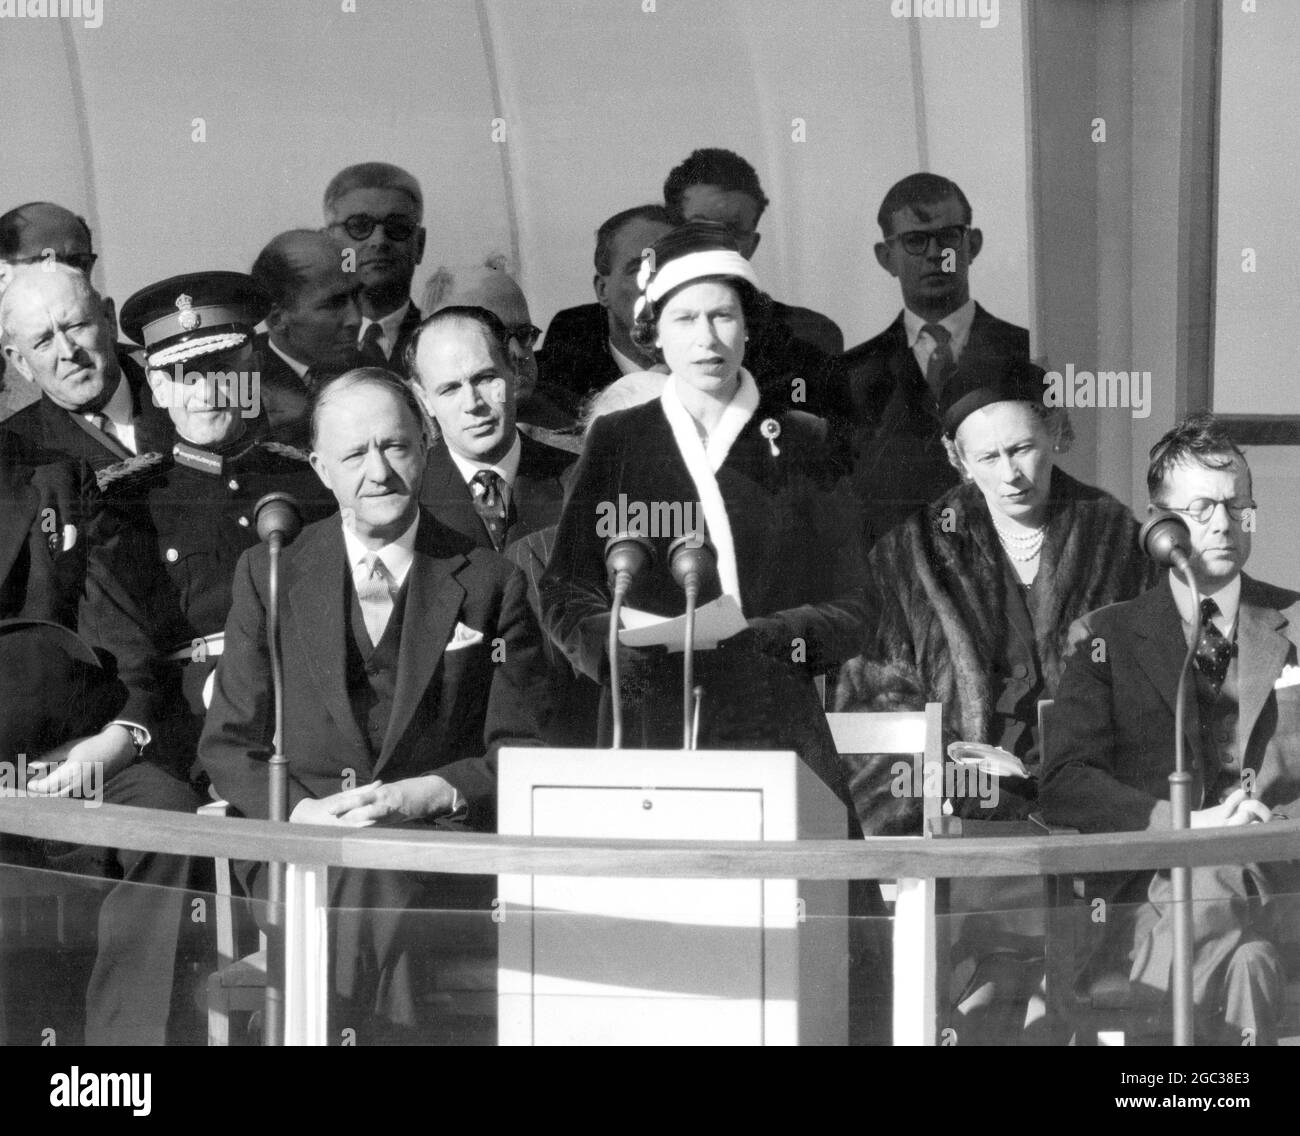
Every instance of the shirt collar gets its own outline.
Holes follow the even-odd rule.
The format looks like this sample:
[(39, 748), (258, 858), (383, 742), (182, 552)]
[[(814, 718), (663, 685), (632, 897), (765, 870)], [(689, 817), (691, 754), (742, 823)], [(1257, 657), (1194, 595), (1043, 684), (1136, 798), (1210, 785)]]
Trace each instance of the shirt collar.
[[(1215, 619), (1215, 623), (1227, 638), (1231, 639), (1234, 631), (1239, 609), (1241, 589), (1241, 576), (1239, 574), (1212, 596), (1219, 608), (1219, 614)], [(1168, 574), (1170, 587), (1181, 619), (1189, 627), (1193, 621), (1193, 610), (1191, 590), (1178, 573), (1171, 570)]]
[(293, 371), (300, 379), (304, 378), (310, 368), (309, 365), (300, 362), (287, 354), (276, 345), (274, 341), (268, 338), (268, 345)]
[(390, 355), (398, 339), (398, 332), (411, 307), (411, 302), (409, 299), (393, 311), (376, 320), (364, 316), (359, 331), (358, 343), (362, 342), (369, 326), (374, 323), (378, 323), (381, 329), (386, 351)]
[[(124, 373), (119, 378), (117, 386), (113, 394), (99, 413), (105, 415), (116, 427), (131, 426), (133, 421), (133, 407), (130, 389)], [(82, 415), (90, 421), (90, 415)]]
[(354, 577), (370, 555), (376, 555), (383, 561), (398, 588), (402, 585), (413, 563), (415, 539), (420, 516), (417, 510), (416, 517), (404, 532), (392, 542), (378, 549), (367, 549), (345, 522), (342, 529), (348, 563)]
[(940, 320), (936, 321), (927, 320), (908, 309), (904, 309), (903, 315), (909, 348), (915, 348), (922, 329), (927, 323), (937, 322), (951, 333), (950, 346), (955, 360), (961, 353), (969, 336), (976, 309), (974, 298), (968, 298), (966, 303)]
[(494, 464), (468, 458), (455, 452), (450, 446), (447, 447), (448, 453), (467, 485), (480, 470), (493, 469), (509, 489), (513, 490), (519, 467), (522, 447), (518, 430), (516, 429), (514, 444), (500, 462)]
[(622, 375), (626, 375), (643, 371), (645, 368), (620, 351), (610, 339), (608, 347), (614, 360)]

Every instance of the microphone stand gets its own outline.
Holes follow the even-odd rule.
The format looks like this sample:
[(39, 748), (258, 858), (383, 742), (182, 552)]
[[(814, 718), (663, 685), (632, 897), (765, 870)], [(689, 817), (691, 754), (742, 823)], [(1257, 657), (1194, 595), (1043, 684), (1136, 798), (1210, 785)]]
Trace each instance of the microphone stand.
[(633, 532), (620, 532), (609, 538), (606, 544), (605, 556), (612, 597), (607, 638), (607, 653), (610, 668), (612, 727), (612, 749), (621, 749), (623, 744), (623, 714), (618, 653), (619, 641), (618, 636), (621, 608), (635, 576), (654, 559), (654, 548), (649, 540)]
[[(284, 535), (277, 530), (269, 536), (269, 574), (267, 640), (273, 689), (274, 724), (273, 751), (268, 763), (269, 799), (269, 817), (274, 822), (288, 821), (287, 758), (283, 751), (283, 675), (279, 636), (279, 561)], [(282, 988), (285, 959), (285, 891), (286, 867), (283, 861), (273, 860), (269, 863), (268, 892), (267, 979), (265, 991), (263, 1044), (269, 1046), (282, 1046), (284, 1033), (284, 992)]]
[(683, 656), (682, 723), (683, 751), (696, 749), (698, 703), (702, 692), (694, 686), (695, 627), (696, 609), (702, 574), (713, 562), (714, 552), (712, 547), (700, 533), (690, 533), (676, 539), (669, 548), (670, 570), (674, 578), (685, 593), (685, 614)]
[[(1170, 868), (1173, 903), (1173, 951), (1172, 966), (1173, 1042), (1176, 1047), (1194, 1045), (1192, 964), (1193, 958), (1191, 869), (1184, 864)], [(1190, 796), (1192, 777), (1186, 766), (1184, 731), (1189, 679), (1201, 630), (1201, 596), (1185, 555), (1176, 550), (1173, 561), (1191, 590), (1193, 605), (1192, 636), (1180, 670), (1175, 703), (1175, 769), (1169, 776), (1172, 825), (1175, 830), (1190, 829)]]

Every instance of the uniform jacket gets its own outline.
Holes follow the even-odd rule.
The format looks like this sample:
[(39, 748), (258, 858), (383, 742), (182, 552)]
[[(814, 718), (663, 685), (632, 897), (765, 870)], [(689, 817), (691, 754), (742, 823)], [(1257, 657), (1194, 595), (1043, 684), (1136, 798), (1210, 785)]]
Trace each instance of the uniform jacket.
[[(488, 830), (495, 824), (496, 752), (501, 745), (535, 743), (539, 737), (534, 708), (544, 693), (537, 629), (520, 572), (493, 552), (447, 553), (448, 539), (435, 517), (421, 509), (413, 563), (407, 581), (395, 699), (381, 751), (374, 754), (351, 708), (345, 678), (349, 591), (341, 521), (332, 517), (307, 527), (282, 556), (281, 638), (285, 687), (284, 734), (289, 761), (289, 808), (308, 796), (321, 798), (377, 778), (393, 781), (437, 771), (469, 801), (469, 825)], [(265, 640), (269, 552), (260, 544), (240, 558), (222, 658), (200, 745), (200, 757), (219, 792), (247, 817), (268, 816), (266, 763), (273, 734), (271, 678)], [(482, 637), (468, 646), (447, 649), (459, 627)], [(464, 538), (452, 537), (451, 548), (460, 547)]]

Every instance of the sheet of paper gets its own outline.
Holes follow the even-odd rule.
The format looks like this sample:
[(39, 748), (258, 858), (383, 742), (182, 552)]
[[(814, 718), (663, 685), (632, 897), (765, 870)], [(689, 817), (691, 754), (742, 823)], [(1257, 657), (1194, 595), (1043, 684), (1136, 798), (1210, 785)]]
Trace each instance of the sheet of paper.
[[(624, 607), (621, 612), (622, 626), (619, 634), (620, 642), (629, 647), (665, 646), (670, 652), (682, 652), (685, 646), (685, 616), (666, 618), (636, 609)], [(725, 595), (696, 609), (695, 642), (697, 649), (712, 649), (721, 641), (745, 629), (748, 624), (736, 600), (731, 595)]]

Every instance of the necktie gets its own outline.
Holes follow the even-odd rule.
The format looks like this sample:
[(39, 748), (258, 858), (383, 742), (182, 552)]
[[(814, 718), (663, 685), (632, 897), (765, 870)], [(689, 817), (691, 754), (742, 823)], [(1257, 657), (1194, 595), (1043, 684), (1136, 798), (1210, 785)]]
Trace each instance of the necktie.
[(368, 366), (388, 367), (388, 359), (385, 353), (382, 341), (383, 330), (378, 322), (372, 322), (367, 328), (361, 340), (360, 351), (362, 363)]
[(365, 559), (364, 566), (358, 569), (355, 578), (356, 589), (367, 631), (373, 645), (377, 646), (382, 638), (394, 606), (395, 581), (381, 558), (374, 554), (368, 554)]
[(1225, 679), (1233, 651), (1232, 645), (1215, 624), (1212, 618), (1220, 611), (1217, 604), (1211, 597), (1201, 600), (1202, 625), (1195, 652), (1194, 665), (1212, 685), (1216, 693)]
[(479, 470), (472, 479), (470, 485), (475, 508), (489, 533), (496, 551), (501, 551), (504, 545), (507, 527), (507, 510), (499, 476), (492, 470)]
[(109, 437), (121, 444), (121, 441), (118, 435), (111, 419), (106, 415), (102, 413), (93, 413), (89, 415), (90, 421), (96, 428)]
[(930, 336), (935, 345), (929, 357), (925, 376), (927, 385), (937, 398), (941, 395), (944, 384), (955, 368), (955, 362), (951, 346), (951, 333), (939, 323), (926, 323), (921, 331)]

